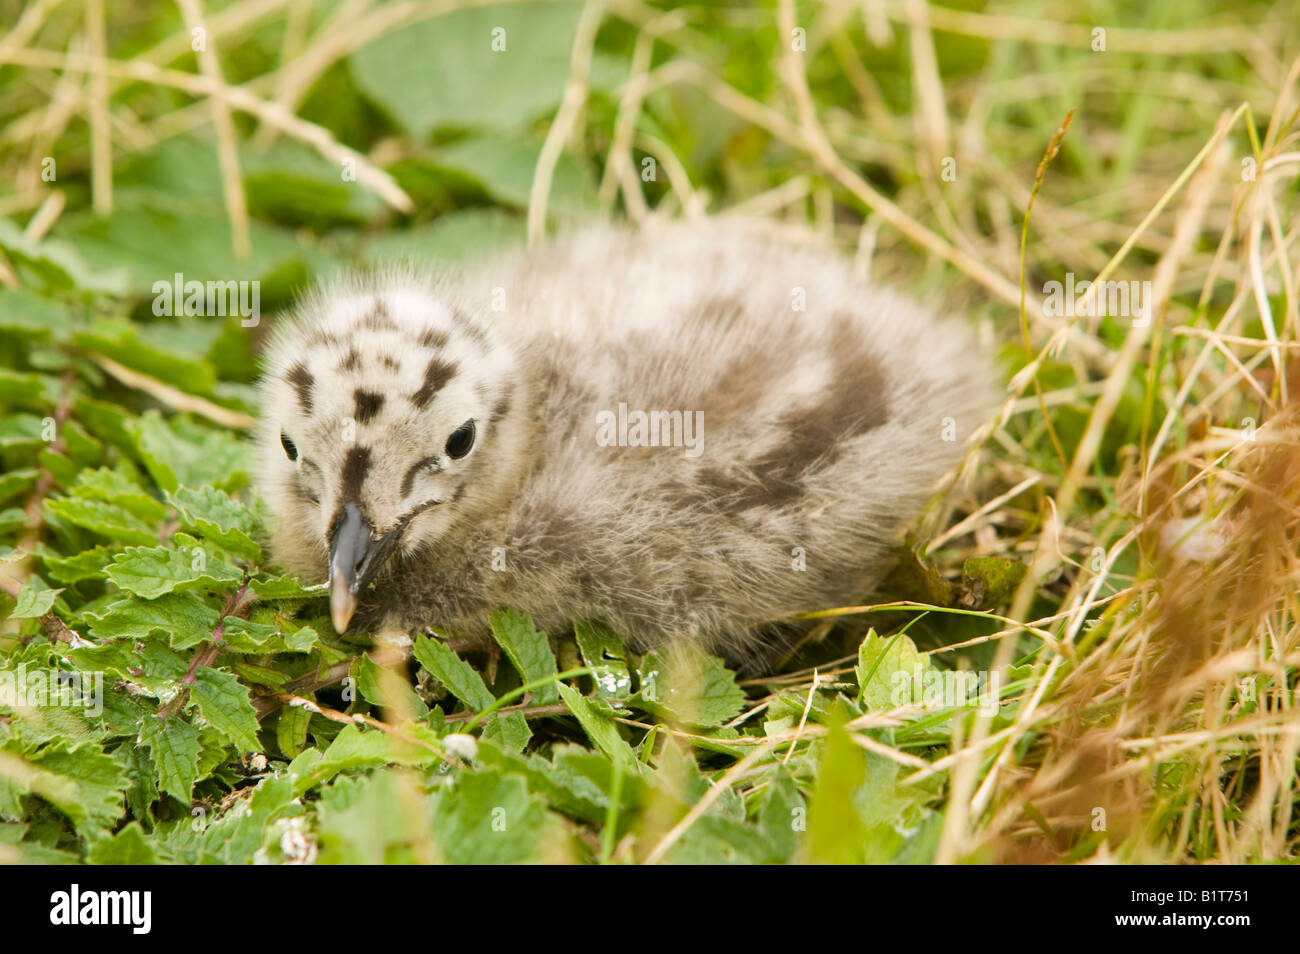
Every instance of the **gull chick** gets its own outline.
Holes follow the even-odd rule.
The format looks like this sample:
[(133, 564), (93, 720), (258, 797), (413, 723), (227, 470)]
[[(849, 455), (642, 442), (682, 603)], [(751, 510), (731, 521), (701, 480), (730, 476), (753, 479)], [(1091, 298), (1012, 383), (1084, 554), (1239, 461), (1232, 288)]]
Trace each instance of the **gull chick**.
[(765, 658), (790, 628), (769, 625), (787, 615), (861, 601), (879, 580), (888, 553), (991, 408), (991, 372), (970, 331), (957, 320), (942, 320), (898, 294), (862, 282), (837, 257), (761, 238), (750, 228), (706, 222), (645, 232), (599, 227), (528, 253), (515, 252), (461, 272), (429, 273), (403, 268), (337, 280), (307, 295), (281, 324), (267, 356), (260, 449), (260, 487), (278, 519), (271, 550), (281, 564), (307, 581), (328, 578), (333, 624), (393, 637), (431, 629), (481, 639), (491, 609), (517, 607), (553, 633), (580, 619), (605, 622), (639, 652), (678, 639), (743, 663)]

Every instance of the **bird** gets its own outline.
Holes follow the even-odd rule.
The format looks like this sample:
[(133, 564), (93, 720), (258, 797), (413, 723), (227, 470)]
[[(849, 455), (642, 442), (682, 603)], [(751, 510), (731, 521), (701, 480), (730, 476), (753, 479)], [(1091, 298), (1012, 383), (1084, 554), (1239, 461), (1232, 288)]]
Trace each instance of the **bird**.
[(650, 226), (594, 225), (454, 268), (398, 263), (323, 279), (278, 320), (264, 359), (256, 483), (275, 520), (269, 545), (275, 562), (303, 580), (326, 581), (333, 627), (401, 642), (424, 632), (487, 641), (493, 609), (527, 612), (542, 631), (557, 635), (580, 620), (609, 626), (636, 653), (687, 643), (737, 664), (768, 659), (796, 614), (859, 602), (879, 584), (894, 547), (990, 412), (995, 390), (988, 356), (967, 322), (926, 308), (900, 292), (863, 280), (835, 251), (785, 240), (751, 222), (708, 219)]

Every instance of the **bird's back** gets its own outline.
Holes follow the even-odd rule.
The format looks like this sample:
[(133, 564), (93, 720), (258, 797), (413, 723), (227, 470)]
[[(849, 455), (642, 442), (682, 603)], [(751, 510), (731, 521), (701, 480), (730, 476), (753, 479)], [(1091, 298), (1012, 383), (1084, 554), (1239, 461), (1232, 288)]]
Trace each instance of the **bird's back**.
[[(597, 228), (533, 254), (488, 265), (462, 278), (453, 290), (467, 308), (486, 314), (504, 339), (516, 342), (531, 389), (536, 438), (526, 478), (501, 518), (464, 529), (465, 552), (448, 553), (439, 584), (483, 594), (483, 605), (514, 605), (533, 613), (543, 626), (561, 627), (574, 618), (603, 618), (639, 648), (680, 637), (741, 659), (762, 639), (763, 620), (863, 599), (877, 580), (889, 546), (918, 510), (990, 408), (990, 370), (963, 324), (939, 320), (906, 298), (856, 280), (847, 266), (830, 254), (780, 245), (740, 227), (678, 225), (656, 234)], [(475, 601), (446, 593), (454, 628), (475, 630)], [(504, 555), (504, 571), (476, 574), (465, 562), (490, 550)]]

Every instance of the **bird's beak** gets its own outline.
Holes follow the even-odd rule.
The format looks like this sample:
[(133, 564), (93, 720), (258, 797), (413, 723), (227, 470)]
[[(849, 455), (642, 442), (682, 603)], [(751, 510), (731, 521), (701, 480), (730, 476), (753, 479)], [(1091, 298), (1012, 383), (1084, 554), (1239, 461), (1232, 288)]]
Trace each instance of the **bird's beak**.
[(342, 516), (330, 539), (330, 558), (329, 581), (331, 618), (337, 633), (345, 632), (355, 611), (360, 594), (373, 578), (395, 547), (403, 525), (378, 538), (373, 536), (373, 528), (355, 502), (346, 502)]

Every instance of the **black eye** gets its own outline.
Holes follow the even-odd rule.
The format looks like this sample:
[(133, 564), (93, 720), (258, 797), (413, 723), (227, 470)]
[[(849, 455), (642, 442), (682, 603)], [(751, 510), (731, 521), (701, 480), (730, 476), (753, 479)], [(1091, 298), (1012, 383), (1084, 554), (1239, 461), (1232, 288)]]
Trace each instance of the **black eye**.
[(283, 431), (280, 436), (281, 443), (286, 455), (290, 461), (297, 461), (299, 454), (297, 447), (287, 436)]
[(460, 459), (466, 456), (474, 446), (476, 431), (474, 421), (471, 419), (457, 429), (448, 439), (445, 446), (446, 453), (453, 459)]

